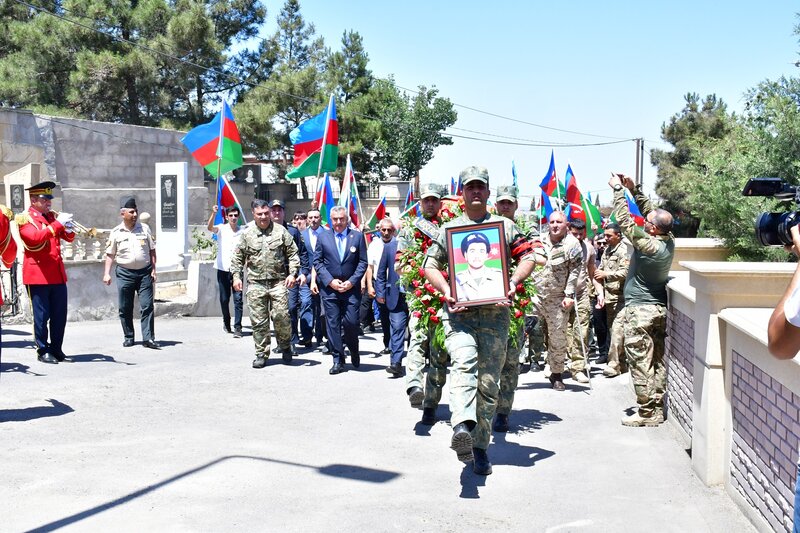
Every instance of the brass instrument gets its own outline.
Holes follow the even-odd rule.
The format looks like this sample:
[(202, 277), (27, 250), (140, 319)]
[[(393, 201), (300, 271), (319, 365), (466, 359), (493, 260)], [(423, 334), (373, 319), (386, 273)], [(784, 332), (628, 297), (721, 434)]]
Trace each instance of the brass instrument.
[[(93, 227), (92, 228), (88, 228), (80, 223), (73, 219), (71, 222), (72, 228), (75, 233), (87, 237), (97, 237), (97, 229)], [(51, 209), (50, 212), (54, 214), (57, 217), (60, 213), (57, 211)]]

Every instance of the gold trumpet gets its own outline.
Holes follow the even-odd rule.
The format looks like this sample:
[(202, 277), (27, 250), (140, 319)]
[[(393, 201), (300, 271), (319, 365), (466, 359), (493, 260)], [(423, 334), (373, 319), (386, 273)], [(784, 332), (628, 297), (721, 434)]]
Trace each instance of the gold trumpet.
[[(73, 219), (71, 223), (73, 230), (76, 234), (82, 235), (88, 237), (97, 237), (97, 229), (93, 227), (92, 228), (88, 228), (80, 223)], [(54, 214), (57, 217), (60, 213), (57, 211), (51, 209), (50, 212)]]

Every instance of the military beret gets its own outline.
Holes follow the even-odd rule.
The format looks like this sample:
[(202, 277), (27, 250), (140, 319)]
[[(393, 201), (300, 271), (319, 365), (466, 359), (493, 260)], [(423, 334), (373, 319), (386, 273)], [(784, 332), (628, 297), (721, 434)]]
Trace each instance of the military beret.
[(124, 196), (120, 198), (120, 208), (131, 209), (137, 209), (136, 200), (134, 196)]

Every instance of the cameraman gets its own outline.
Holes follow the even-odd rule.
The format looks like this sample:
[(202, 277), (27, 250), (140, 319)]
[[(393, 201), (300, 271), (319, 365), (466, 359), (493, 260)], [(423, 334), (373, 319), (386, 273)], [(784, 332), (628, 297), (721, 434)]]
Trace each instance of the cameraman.
[[(782, 360), (794, 358), (800, 350), (800, 262), (783, 296), (775, 308), (769, 320), (768, 327), (768, 348), (771, 354), (777, 358)], [(800, 531), (800, 467), (798, 467), (798, 480), (795, 491), (794, 514), (794, 532)], [(785, 248), (796, 256), (800, 258), (800, 227), (796, 225), (790, 228), (793, 245)]]

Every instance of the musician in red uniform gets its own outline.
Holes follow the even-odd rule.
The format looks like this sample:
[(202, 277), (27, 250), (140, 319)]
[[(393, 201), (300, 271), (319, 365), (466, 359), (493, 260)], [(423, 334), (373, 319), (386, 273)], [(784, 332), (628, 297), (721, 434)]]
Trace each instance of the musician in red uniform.
[(17, 217), (20, 236), (24, 244), (23, 283), (27, 286), (33, 310), (35, 339), (39, 361), (54, 364), (65, 359), (62, 347), (67, 315), (68, 296), (66, 271), (61, 254), (61, 240), (72, 242), (75, 236), (72, 230), (72, 215), (63, 212), (57, 216), (51, 211), (51, 207), (55, 183), (48, 181), (28, 187), (31, 205), (28, 211)]
[[(0, 259), (6, 267), (10, 267), (14, 261), (17, 251), (17, 244), (11, 234), (10, 227), (10, 221), (13, 217), (13, 211), (4, 205), (0, 205)], [(2, 293), (0, 290), (0, 306), (3, 302)], [(2, 329), (0, 326), (0, 338), (2, 335)]]

